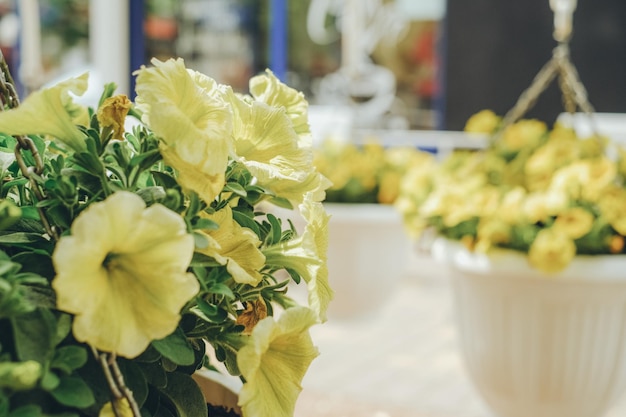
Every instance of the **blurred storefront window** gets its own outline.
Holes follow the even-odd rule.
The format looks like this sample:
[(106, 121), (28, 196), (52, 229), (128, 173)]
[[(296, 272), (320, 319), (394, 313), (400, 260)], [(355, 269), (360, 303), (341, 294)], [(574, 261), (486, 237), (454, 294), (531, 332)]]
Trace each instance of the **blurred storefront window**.
[[(145, 63), (153, 56), (162, 59), (175, 56), (184, 58), (187, 66), (210, 75), (218, 81), (232, 85), (237, 91), (246, 91), (248, 78), (266, 68), (282, 72), (278, 63), (271, 60), (285, 56), (287, 73), (279, 74), (283, 81), (305, 93), (311, 104), (343, 106), (354, 110), (357, 128), (361, 121), (364, 127), (413, 129), (434, 128), (436, 121), (433, 98), (438, 92), (438, 52), (437, 45), (445, 4), (444, 0), (397, 1), (368, 0), (275, 0), (262, 2), (250, 0), (147, 0), (145, 4)], [(287, 42), (277, 42), (271, 30), (283, 22), (286, 26)], [(346, 73), (349, 59), (359, 67), (356, 73)], [(371, 91), (356, 91), (366, 83)], [(352, 21), (352, 33), (347, 27)], [(349, 37), (351, 44), (346, 46)]]

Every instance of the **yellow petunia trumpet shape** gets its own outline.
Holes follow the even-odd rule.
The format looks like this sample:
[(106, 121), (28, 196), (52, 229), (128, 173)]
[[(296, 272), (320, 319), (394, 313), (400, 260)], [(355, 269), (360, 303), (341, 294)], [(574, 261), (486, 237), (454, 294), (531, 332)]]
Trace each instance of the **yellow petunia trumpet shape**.
[(301, 382), (310, 364), (319, 354), (307, 330), (318, 321), (316, 313), (305, 307), (296, 307), (284, 311), (278, 320), (268, 317), (258, 322), (245, 346), (240, 349), (237, 356), (238, 366), (246, 382), (239, 393), (239, 404), (245, 416), (252, 417), (293, 417), (296, 400), (302, 389)]
[(103, 201), (91, 204), (72, 224), (71, 235), (63, 236), (58, 242), (52, 257), (56, 274), (52, 285), (57, 294), (57, 305), (60, 310), (74, 314), (73, 333), (78, 341), (85, 342), (99, 350), (133, 359), (143, 352), (153, 340), (164, 338), (175, 330), (180, 320), (181, 309), (199, 290), (199, 283), (193, 274), (187, 272), (194, 250), (194, 238), (187, 233), (185, 223), (181, 216), (158, 203), (147, 208), (142, 198), (133, 193), (121, 191), (113, 194)]
[(160, 149), (165, 161), (179, 171), (179, 180), (182, 186), (197, 193), (202, 199), (208, 202), (212, 201), (223, 188), (225, 180), (224, 176), (232, 148), (231, 128), (232, 124), (232, 115), (228, 106), (215, 89), (215, 83), (205, 76), (186, 69), (183, 59), (179, 59), (162, 62), (156, 59), (151, 60), (153, 67), (143, 67), (136, 72), (137, 108), (143, 112), (142, 120), (161, 138)]
[(85, 134), (74, 124), (74, 104), (71, 97), (70, 92), (76, 95), (84, 94), (88, 86), (88, 72), (80, 76), (63, 81), (52, 87), (43, 89), (32, 93), (21, 103), (19, 107), (0, 112), (0, 132), (11, 135), (26, 135), (30, 134), (51, 135), (75, 151), (79, 152), (86, 149)]

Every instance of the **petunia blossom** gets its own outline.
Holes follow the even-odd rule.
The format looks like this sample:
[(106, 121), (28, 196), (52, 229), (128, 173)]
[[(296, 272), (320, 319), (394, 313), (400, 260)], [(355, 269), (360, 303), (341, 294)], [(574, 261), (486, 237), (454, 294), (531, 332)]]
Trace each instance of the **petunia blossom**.
[(0, 112), (0, 132), (11, 135), (26, 135), (30, 134), (51, 135), (77, 152), (86, 150), (85, 135), (74, 123), (75, 111), (70, 92), (80, 96), (88, 89), (88, 72), (80, 76), (63, 81), (54, 86), (31, 93), (18, 107)]
[(197, 248), (198, 252), (214, 258), (218, 263), (225, 265), (235, 282), (249, 284), (255, 286), (261, 281), (262, 277), (260, 270), (264, 267), (265, 257), (259, 249), (261, 243), (258, 237), (252, 230), (242, 227), (233, 219), (232, 210), (229, 205), (211, 215), (202, 212), (202, 217), (212, 220), (219, 224), (219, 228), (215, 230), (209, 230), (201, 232), (211, 237), (213, 243), (204, 248)]
[(237, 355), (237, 363), (245, 382), (239, 394), (239, 404), (245, 416), (264, 417), (292, 417), (297, 398), (302, 389), (301, 382), (311, 362), (319, 354), (310, 337), (309, 328), (317, 322), (317, 316), (313, 311), (305, 307), (294, 307), (283, 312), (276, 322), (273, 317), (267, 317), (256, 324), (246, 345), (240, 349)]
[(194, 251), (194, 239), (186, 230), (186, 225), (181, 216), (158, 203), (147, 208), (140, 196), (121, 190), (101, 202), (93, 203), (76, 218), (71, 228), (71, 235), (63, 236), (58, 242), (52, 257), (56, 275), (52, 283), (57, 295), (57, 305), (60, 310), (74, 314), (73, 333), (78, 341), (85, 342), (102, 351), (112, 352), (130, 359), (144, 352), (152, 340), (160, 339), (172, 333), (179, 323), (181, 309), (199, 290), (199, 284), (193, 274), (187, 272)]
[(542, 229), (530, 246), (528, 255), (530, 264), (537, 269), (547, 273), (556, 273), (562, 271), (569, 265), (576, 254), (576, 246), (574, 242), (570, 237), (554, 228)]
[(291, 120), (283, 107), (272, 107), (257, 101), (252, 102), (242, 99), (232, 92), (225, 95), (231, 102), (234, 114), (233, 135), (235, 146), (235, 153), (257, 179), (259, 184), (297, 204), (301, 203), (304, 195), (309, 192), (313, 192), (316, 201), (322, 201), (325, 196), (325, 190), (330, 186), (330, 182), (313, 167), (313, 153), (310, 140), (303, 140), (295, 131)]
[(317, 313), (323, 323), (327, 318), (326, 314), (329, 304), (333, 297), (334, 293), (329, 283), (328, 278), (327, 254), (328, 250), (328, 225), (330, 217), (326, 212), (322, 203), (313, 201), (308, 194), (300, 206), (300, 210), (307, 224), (303, 233), (305, 237), (309, 238), (313, 241), (317, 257), (322, 261), (320, 265), (309, 264), (308, 267), (311, 271), (309, 276), (311, 277), (307, 283), (308, 287), (308, 298), (309, 306)]
[(264, 74), (257, 75), (251, 78), (249, 84), (251, 94), (257, 100), (274, 107), (284, 107), (288, 116), (292, 121), (295, 132), (300, 135), (311, 134), (308, 122), (308, 103), (305, 98), (303, 93), (290, 87), (283, 83), (275, 76), (271, 70), (266, 70)]
[(179, 58), (162, 62), (156, 59), (151, 60), (153, 67), (143, 67), (136, 72), (137, 108), (143, 112), (142, 120), (161, 138), (160, 150), (166, 163), (178, 171), (179, 181), (184, 188), (194, 191), (207, 202), (211, 202), (224, 186), (224, 177), (229, 155), (232, 150), (232, 117), (229, 107), (216, 88), (216, 84), (207, 77), (186, 69), (183, 60)]

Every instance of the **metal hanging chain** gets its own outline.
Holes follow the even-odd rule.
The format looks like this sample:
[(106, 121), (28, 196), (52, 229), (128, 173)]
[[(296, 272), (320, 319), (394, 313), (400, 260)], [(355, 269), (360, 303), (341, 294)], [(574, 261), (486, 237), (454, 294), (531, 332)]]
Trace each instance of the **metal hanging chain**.
[(572, 17), (576, 4), (576, 0), (550, 0), (550, 5), (555, 14), (554, 20), (555, 28), (553, 38), (559, 43), (554, 49), (551, 59), (543, 66), (528, 88), (522, 92), (516, 103), (506, 114), (498, 130), (491, 139), (497, 141), (507, 127), (519, 120), (534, 106), (537, 100), (554, 79), (558, 76), (564, 109), (572, 115), (578, 107), (588, 116), (594, 136), (598, 137), (596, 124), (593, 117), (594, 109), (588, 99), (587, 91), (579, 78), (578, 73), (570, 58), (569, 41), (572, 31)]
[[(23, 176), (28, 179), (33, 193), (38, 201), (44, 201), (46, 197), (36, 180), (42, 173), (44, 168), (43, 164), (43, 160), (34, 142), (29, 138), (23, 135), (13, 135), (17, 142), (14, 152), (17, 163)], [(19, 100), (8, 65), (1, 51), (0, 52), (0, 100), (2, 105), (0, 111), (4, 111), (5, 108), (12, 109), (19, 106)], [(51, 226), (42, 208), (37, 207), (38, 213), (47, 234), (52, 238), (58, 240), (58, 234), (53, 226)], [(28, 166), (25, 161), (23, 152), (30, 151), (36, 166)]]

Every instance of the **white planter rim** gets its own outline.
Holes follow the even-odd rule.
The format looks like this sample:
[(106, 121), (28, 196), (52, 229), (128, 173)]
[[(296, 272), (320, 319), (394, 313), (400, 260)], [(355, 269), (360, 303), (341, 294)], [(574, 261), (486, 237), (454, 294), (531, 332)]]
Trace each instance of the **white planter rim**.
[(359, 222), (368, 221), (380, 223), (397, 223), (402, 220), (400, 214), (393, 205), (368, 203), (330, 203), (324, 202), (323, 204), (327, 214), (331, 215), (331, 219), (336, 219), (345, 222)]
[(437, 261), (450, 265), (456, 269), (469, 273), (478, 274), (497, 273), (502, 279), (524, 277), (522, 278), (543, 279), (557, 281), (562, 280), (592, 282), (596, 281), (611, 282), (626, 282), (626, 255), (577, 255), (566, 269), (557, 273), (549, 274), (536, 269), (529, 264), (527, 254), (509, 249), (493, 248), (487, 253), (473, 252), (466, 248), (461, 242), (440, 237), (434, 240), (431, 247), (431, 253)]

